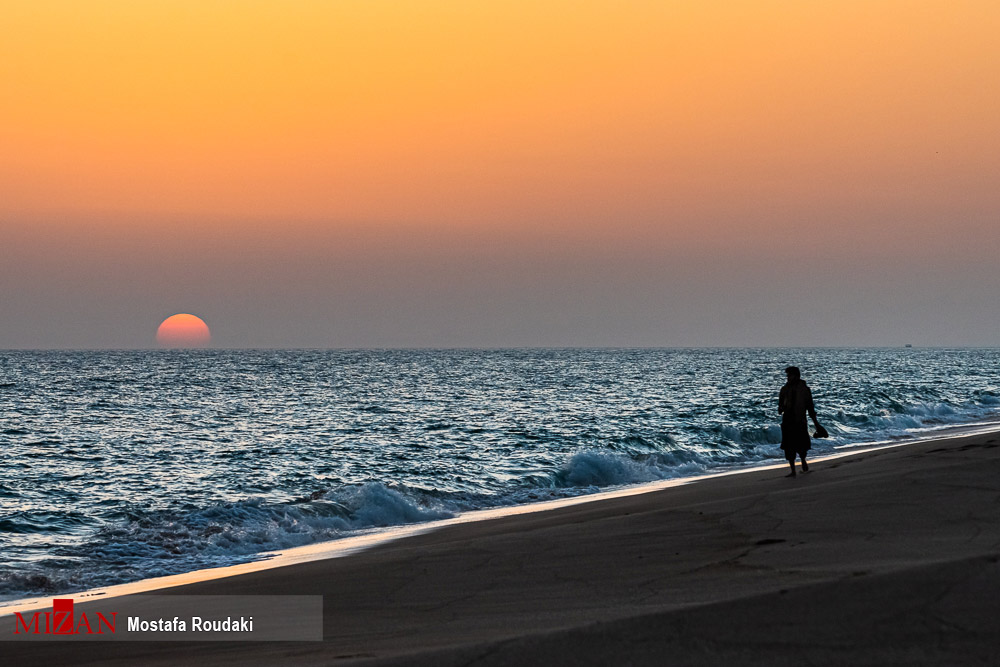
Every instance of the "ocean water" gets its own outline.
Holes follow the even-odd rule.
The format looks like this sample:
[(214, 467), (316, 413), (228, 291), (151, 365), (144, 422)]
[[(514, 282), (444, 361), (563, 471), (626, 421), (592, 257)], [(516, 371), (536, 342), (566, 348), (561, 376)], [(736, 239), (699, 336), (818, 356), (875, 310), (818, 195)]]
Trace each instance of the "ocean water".
[(1000, 421), (1000, 350), (897, 349), (459, 350), (263, 351), (0, 351), (0, 599), (71, 591), (251, 560), (263, 552), (337, 538), (380, 527), (438, 519), (471, 509), (526, 503), (715, 470), (781, 461), (776, 399), (786, 365), (797, 364), (813, 391), (821, 421), (833, 437), (813, 442), (815, 456), (846, 445), (925, 436), (950, 426)]

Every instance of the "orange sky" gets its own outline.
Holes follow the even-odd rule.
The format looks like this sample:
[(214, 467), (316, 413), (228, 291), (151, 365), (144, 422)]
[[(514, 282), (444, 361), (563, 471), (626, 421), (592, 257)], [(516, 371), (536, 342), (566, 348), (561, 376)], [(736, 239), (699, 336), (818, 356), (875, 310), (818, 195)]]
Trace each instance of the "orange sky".
[(587, 1), (363, 0), (174, 0), (157, 4), (127, 0), (35, 0), (4, 5), (0, 36), (0, 231), (19, 242), (73, 258), (81, 237), (148, 248), (150, 264), (168, 266), (184, 244), (219, 252), (209, 264), (272, 247), (319, 256), (346, 238), (388, 254), (380, 238), (415, 238), (437, 246), (492, 243), (509, 256), (529, 244), (556, 252), (561, 243), (597, 255), (611, 242), (620, 253), (735, 253), (749, 248), (771, 259), (798, 246), (801, 231), (821, 233), (826, 252), (849, 252), (866, 235), (880, 251), (900, 242), (909, 256), (938, 253), (960, 232), (954, 254), (975, 253), (996, 240), (1000, 174), (1000, 4), (992, 1), (860, 0)]

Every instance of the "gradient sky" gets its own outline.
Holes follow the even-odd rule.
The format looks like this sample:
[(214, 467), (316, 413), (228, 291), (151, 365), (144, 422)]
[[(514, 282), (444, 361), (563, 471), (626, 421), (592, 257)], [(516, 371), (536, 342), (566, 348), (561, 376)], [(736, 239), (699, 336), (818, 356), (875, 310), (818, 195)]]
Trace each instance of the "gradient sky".
[(218, 347), (841, 345), (1000, 345), (1000, 48), (1000, 4), (992, 0), (691, 0), (503, 0), (176, 0), (154, 3), (126, 0), (5, 2), (0, 31), (0, 347), (153, 347), (159, 321), (180, 311), (204, 318)]

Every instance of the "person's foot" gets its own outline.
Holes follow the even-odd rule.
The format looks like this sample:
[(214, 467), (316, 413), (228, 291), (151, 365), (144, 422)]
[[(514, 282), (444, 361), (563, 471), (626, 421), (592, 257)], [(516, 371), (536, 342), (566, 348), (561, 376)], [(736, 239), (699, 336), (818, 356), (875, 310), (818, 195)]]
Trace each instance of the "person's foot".
[(793, 471), (785, 476), (786, 478), (795, 477), (796, 475), (797, 474)]
[(805, 472), (809, 472), (809, 467), (807, 463), (808, 462), (803, 461), (802, 464), (802, 471)]

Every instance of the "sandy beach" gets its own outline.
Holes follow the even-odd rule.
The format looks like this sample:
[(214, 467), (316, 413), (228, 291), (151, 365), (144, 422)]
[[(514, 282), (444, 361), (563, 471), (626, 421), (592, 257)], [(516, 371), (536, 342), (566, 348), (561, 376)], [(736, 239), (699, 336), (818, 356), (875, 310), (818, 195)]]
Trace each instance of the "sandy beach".
[(358, 554), (166, 589), (163, 594), (324, 594), (324, 643), (1, 643), (4, 664), (220, 664), (405, 664), (409, 665), (634, 664), (992, 664), (1000, 651), (994, 630), (1000, 607), (1000, 433), (928, 441), (816, 463), (811, 473), (788, 480), (777, 468), (706, 480), (680, 487), (531, 514), (453, 526), (393, 542)]
[[(1000, 665), (1000, 272), (1000, 86), (1000, 1), (667, 2), (274, 0), (64, 1), (6, 2), (0, 20), (0, 235), (8, 249), (0, 263), (0, 665), (242, 667), (281, 665), (491, 666)], [(813, 470), (790, 477), (785, 454), (808, 458)]]

